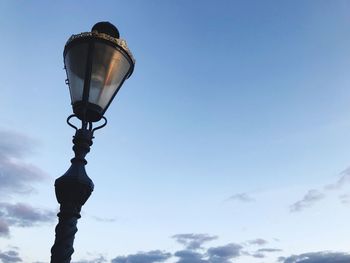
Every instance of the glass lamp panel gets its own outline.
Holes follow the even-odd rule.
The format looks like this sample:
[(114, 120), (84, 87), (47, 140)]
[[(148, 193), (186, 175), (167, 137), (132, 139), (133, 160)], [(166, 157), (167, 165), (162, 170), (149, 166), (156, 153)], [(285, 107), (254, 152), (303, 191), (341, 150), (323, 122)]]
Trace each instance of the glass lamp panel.
[(104, 110), (107, 106), (112, 98), (114, 94), (118, 89), (129, 70), (131, 66), (129, 62), (119, 50), (113, 47), (103, 43), (95, 43), (93, 59), (91, 79), (89, 97), (89, 102), (100, 106)]
[(85, 75), (87, 59), (88, 49), (88, 43), (80, 43), (71, 47), (67, 52), (65, 56), (65, 63), (69, 85), (70, 92), (72, 104), (75, 102), (82, 100), (84, 84)]

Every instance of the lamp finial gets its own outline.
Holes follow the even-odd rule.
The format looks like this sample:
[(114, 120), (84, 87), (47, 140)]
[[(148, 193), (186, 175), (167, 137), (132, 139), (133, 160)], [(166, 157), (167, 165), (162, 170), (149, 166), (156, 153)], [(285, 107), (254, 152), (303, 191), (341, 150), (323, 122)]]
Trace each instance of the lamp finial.
[(105, 22), (99, 22), (94, 25), (91, 30), (93, 33), (93, 31), (97, 31), (99, 33), (104, 33), (111, 36), (112, 37), (119, 39), (120, 35), (118, 30), (114, 25), (109, 22), (103, 21)]

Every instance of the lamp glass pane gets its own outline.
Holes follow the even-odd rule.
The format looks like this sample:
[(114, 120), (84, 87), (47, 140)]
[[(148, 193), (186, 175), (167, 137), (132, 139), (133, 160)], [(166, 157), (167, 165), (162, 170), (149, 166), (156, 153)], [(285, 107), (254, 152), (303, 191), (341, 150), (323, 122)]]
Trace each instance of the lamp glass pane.
[(82, 99), (86, 67), (88, 48), (88, 43), (80, 43), (71, 47), (67, 52), (65, 58), (65, 63), (69, 85), (70, 92), (72, 104), (77, 101), (81, 101)]
[(93, 59), (91, 79), (89, 97), (89, 102), (95, 104), (99, 105), (102, 109), (106, 108), (113, 96), (118, 90), (122, 82), (129, 70), (131, 66), (129, 62), (119, 50), (113, 47), (103, 43), (95, 43)]

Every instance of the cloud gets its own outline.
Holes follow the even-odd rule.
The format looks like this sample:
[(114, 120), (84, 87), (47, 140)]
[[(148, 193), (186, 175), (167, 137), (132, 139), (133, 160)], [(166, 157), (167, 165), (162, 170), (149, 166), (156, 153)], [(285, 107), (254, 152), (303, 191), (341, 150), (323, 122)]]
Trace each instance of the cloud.
[(7, 159), (0, 156), (0, 188), (1, 194), (16, 193), (22, 194), (29, 193), (33, 191), (32, 183), (42, 181), (46, 176), (44, 172), (35, 166), (30, 164), (25, 163), (19, 160)]
[(10, 251), (3, 251), (5, 252), (0, 251), (0, 259), (3, 263), (7, 263), (22, 262), (22, 260), (19, 256), (18, 252), (13, 250), (8, 250)]
[(185, 246), (185, 249), (177, 251), (173, 254), (169, 252), (159, 250), (155, 250), (147, 252), (142, 252), (125, 256), (119, 256), (110, 261), (113, 263), (146, 263), (163, 262), (171, 258), (178, 258), (172, 262), (180, 263), (227, 263), (231, 262), (231, 259), (236, 258), (242, 255), (247, 255), (242, 250), (243, 246), (234, 243), (230, 243), (224, 246), (210, 247), (207, 250), (202, 247), (203, 243), (217, 239), (217, 236), (211, 236), (207, 234), (200, 234), (188, 233), (186, 234), (178, 234), (171, 237), (177, 241), (177, 242)]
[(107, 262), (107, 260), (102, 256), (99, 257), (94, 259), (89, 260), (85, 260), (75, 261), (71, 263), (98, 263)]
[(255, 254), (251, 254), (252, 257), (259, 258), (265, 258), (265, 254), (257, 252), (253, 253)]
[(350, 168), (348, 168), (346, 169), (340, 173), (341, 177), (333, 184), (326, 185), (324, 188), (326, 189), (324, 190), (337, 190), (341, 189), (344, 185), (350, 183)]
[(27, 137), (26, 135), (11, 131), (0, 130), (0, 156), (15, 157), (15, 158), (22, 157), (32, 152), (33, 146), (38, 143), (37, 142), (31, 138)]
[[(253, 252), (243, 252), (247, 255), (257, 258), (265, 258), (265, 254), (268, 253), (276, 252), (280, 252), (282, 251), (281, 249), (273, 248), (260, 248)], [(248, 245), (263, 246), (268, 244), (268, 240), (267, 242), (266, 240), (261, 238), (257, 238), (257, 239), (250, 240), (243, 243), (246, 247)]]
[(32, 183), (38, 182), (44, 180), (48, 176), (41, 169), (32, 164), (27, 163), (23, 160), (24, 156), (30, 154), (35, 145), (33, 140), (25, 136), (18, 133), (7, 131), (0, 131), (0, 198), (1, 195), (17, 193), (29, 193), (33, 191)]
[(230, 259), (238, 257), (241, 255), (241, 251), (243, 248), (240, 244), (231, 243), (224, 246), (213, 247), (209, 248), (206, 252), (200, 253), (194, 250), (188, 249), (175, 252), (174, 255), (180, 259), (175, 263), (226, 263), (231, 262)]
[[(1, 218), (0, 221), (0, 237), (8, 237), (9, 235), (9, 226), (7, 222)], [(1, 217), (1, 212), (0, 215)]]
[[(340, 177), (335, 183), (329, 184), (324, 186), (322, 190), (317, 190), (313, 189), (309, 190), (307, 194), (303, 197), (303, 199), (296, 202), (292, 205), (290, 207), (290, 211), (293, 212), (297, 212), (303, 210), (303, 209), (311, 206), (325, 197), (328, 191), (338, 191), (342, 189), (345, 185), (350, 183), (350, 167), (340, 173)], [(339, 199), (342, 204), (346, 204), (350, 203), (350, 195), (343, 194), (339, 196)]]
[(250, 196), (246, 193), (238, 193), (240, 194), (236, 194), (231, 196), (227, 199), (227, 201), (230, 200), (234, 200), (242, 202), (252, 202), (256, 200)]
[(30, 226), (36, 225), (40, 223), (45, 223), (54, 221), (56, 217), (54, 212), (47, 210), (41, 210), (37, 208), (33, 208), (32, 206), (22, 203), (13, 204), (7, 203), (0, 203), (0, 236), (6, 237), (9, 236), (9, 226), (29, 227)]
[[(262, 248), (258, 249), (256, 251), (250, 252), (245, 251), (244, 253), (242, 250), (242, 254), (243, 254), (257, 258), (265, 258), (265, 254), (268, 253), (276, 252), (280, 252), (282, 251), (281, 249), (273, 248)], [(263, 246), (268, 244), (269, 243), (267, 240), (260, 238), (256, 238), (258, 239), (249, 240), (243, 243), (246, 248), (248, 247), (246, 246)], [(274, 239), (275, 241), (277, 240), (275, 239)]]
[(350, 261), (350, 254), (338, 252), (333, 252), (324, 251), (320, 252), (314, 252), (306, 253), (298, 255), (293, 255), (289, 257), (280, 257), (278, 261), (284, 263), (349, 263)]
[(179, 234), (172, 236), (177, 242), (185, 246), (187, 249), (192, 250), (201, 248), (203, 243), (208, 242), (214, 240), (218, 238), (217, 236), (211, 236), (207, 234), (197, 234), (190, 233), (186, 234)]
[(231, 243), (224, 246), (214, 247), (208, 249), (207, 252), (209, 256), (209, 261), (212, 263), (221, 263), (230, 262), (229, 260), (233, 258), (239, 257), (241, 255), (241, 251), (243, 247), (241, 245), (233, 243)]
[(265, 258), (265, 254), (268, 253), (282, 252), (284, 250), (273, 248), (261, 248), (263, 249), (258, 249), (257, 251), (250, 255), (256, 258)]
[(179, 258), (177, 262), (176, 260), (176, 263), (207, 263), (208, 261), (204, 259), (204, 255), (195, 251), (191, 250), (182, 250), (178, 251), (173, 255)]
[(284, 251), (282, 249), (272, 248), (263, 248), (261, 249), (256, 250), (258, 251), (256, 252), (261, 253), (270, 252), (268, 253), (273, 252), (280, 252)]
[(350, 203), (350, 195), (348, 194), (343, 194), (339, 196), (339, 199), (342, 204), (346, 205)]
[(313, 189), (310, 189), (302, 199), (296, 202), (292, 205), (290, 207), (290, 211), (293, 212), (298, 212), (304, 209), (313, 205), (317, 202), (323, 199), (325, 196), (323, 193), (317, 190)]
[(105, 218), (96, 216), (92, 216), (93, 219), (99, 222), (110, 223), (116, 222), (118, 220), (115, 218)]
[[(33, 192), (34, 190), (33, 184), (44, 180), (48, 177), (46, 173), (36, 166), (23, 160), (25, 157), (33, 153), (33, 150), (38, 143), (32, 139), (22, 134), (11, 131), (0, 130), (0, 198), (2, 200), (11, 198), (13, 194), (27, 194)], [(53, 220), (54, 216), (53, 212), (45, 210), (41, 211), (23, 203), (12, 204), (5, 202), (0, 202), (0, 237), (9, 237), (10, 233), (10, 226), (19, 226), (24, 227), (31, 226), (37, 223), (48, 222)]]
[[(207, 234), (198, 234), (191, 233), (187, 234), (178, 234), (171, 237), (186, 247), (173, 253), (159, 250), (155, 250), (147, 252), (141, 252), (125, 256), (119, 256), (114, 258), (111, 262), (114, 263), (147, 263), (164, 262), (171, 258), (171, 262), (182, 263), (227, 263), (236, 262), (237, 259), (244, 256), (249, 256), (257, 258), (265, 258), (265, 253), (281, 252), (281, 249), (273, 248), (261, 248), (253, 253), (246, 251), (247, 245), (264, 245), (268, 243), (265, 239), (259, 238), (245, 242), (245, 246), (237, 243), (230, 243), (225, 245), (209, 247), (204, 248), (202, 245), (206, 242), (217, 239), (217, 236), (211, 236)], [(84, 261), (75, 263), (85, 263)], [(87, 263), (91, 263), (88, 260)]]
[(260, 245), (258, 246), (266, 245), (268, 242), (265, 240), (261, 238), (257, 238), (257, 239), (247, 241), (248, 244), (253, 245)]
[(144, 263), (163, 262), (165, 261), (172, 256), (171, 253), (160, 251), (162, 250), (153, 250), (155, 251), (144, 252), (140, 252), (136, 254), (132, 254), (127, 256), (119, 256), (111, 260), (112, 263)]

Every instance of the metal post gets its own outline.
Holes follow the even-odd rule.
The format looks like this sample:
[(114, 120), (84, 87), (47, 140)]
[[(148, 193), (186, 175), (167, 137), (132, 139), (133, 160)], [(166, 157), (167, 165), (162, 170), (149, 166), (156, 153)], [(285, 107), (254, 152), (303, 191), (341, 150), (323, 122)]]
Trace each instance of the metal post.
[(57, 200), (60, 205), (60, 211), (58, 214), (59, 221), (55, 230), (56, 234), (55, 238), (55, 242), (51, 250), (51, 263), (70, 263), (72, 255), (74, 251), (73, 245), (75, 234), (77, 231), (77, 221), (81, 216), (80, 214), (81, 208), (89, 198), (93, 190), (94, 186), (92, 180), (87, 175), (85, 169), (87, 162), (85, 159), (86, 154), (90, 151), (90, 146), (92, 145), (93, 133), (92, 131), (85, 129), (78, 129), (73, 139), (74, 144), (73, 148), (75, 156), (71, 161), (71, 166), (66, 173), (55, 181), (55, 191)]

